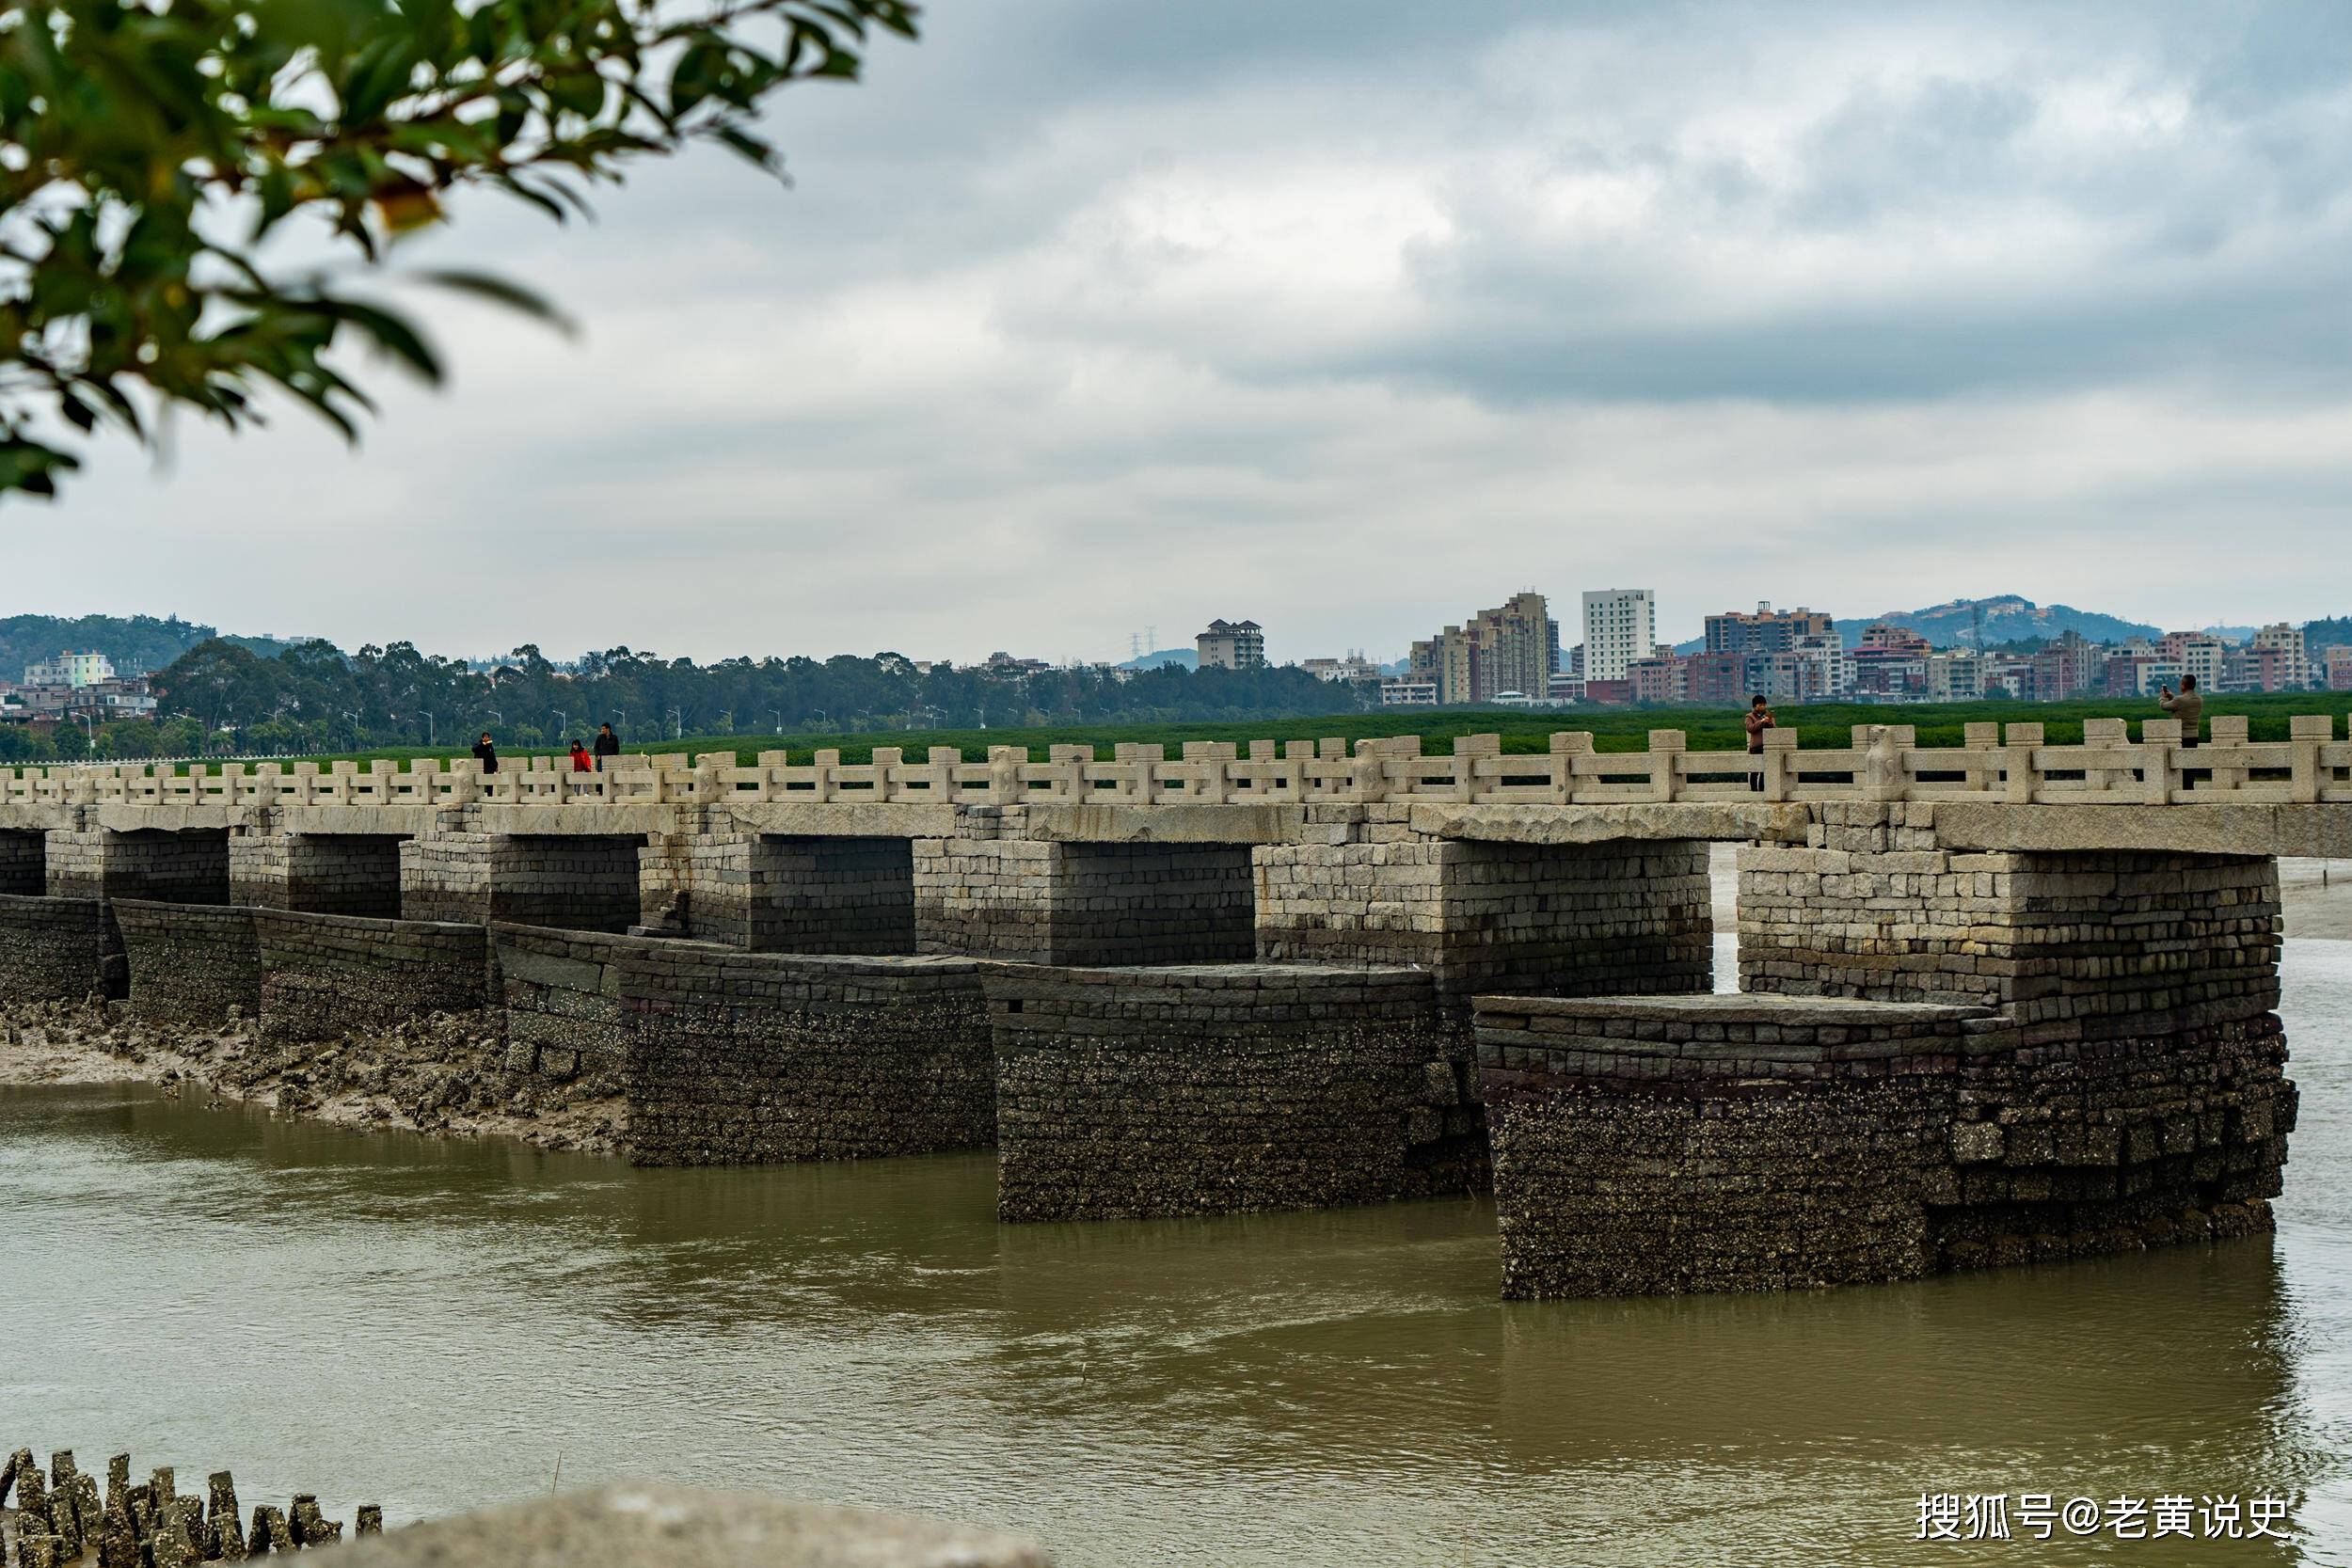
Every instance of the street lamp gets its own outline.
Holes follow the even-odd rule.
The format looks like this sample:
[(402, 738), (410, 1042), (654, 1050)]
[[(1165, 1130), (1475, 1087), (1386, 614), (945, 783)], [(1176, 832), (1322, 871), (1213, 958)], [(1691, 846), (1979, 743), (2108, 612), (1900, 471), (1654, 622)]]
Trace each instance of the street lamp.
[(772, 709), (766, 710), (771, 712), (774, 720), (774, 733), (778, 735), (782, 734), (782, 710)]

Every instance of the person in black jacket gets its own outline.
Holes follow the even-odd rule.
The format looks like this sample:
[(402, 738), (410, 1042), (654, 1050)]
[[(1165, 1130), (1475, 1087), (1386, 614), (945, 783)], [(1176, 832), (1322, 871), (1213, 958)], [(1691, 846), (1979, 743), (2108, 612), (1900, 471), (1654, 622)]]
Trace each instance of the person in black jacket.
[(490, 734), (485, 731), (471, 751), (482, 766), (482, 771), (485, 774), (496, 773), (498, 765), (496, 749)]
[(603, 770), (606, 757), (617, 755), (620, 752), (620, 743), (610, 721), (601, 725), (593, 742), (596, 770)]

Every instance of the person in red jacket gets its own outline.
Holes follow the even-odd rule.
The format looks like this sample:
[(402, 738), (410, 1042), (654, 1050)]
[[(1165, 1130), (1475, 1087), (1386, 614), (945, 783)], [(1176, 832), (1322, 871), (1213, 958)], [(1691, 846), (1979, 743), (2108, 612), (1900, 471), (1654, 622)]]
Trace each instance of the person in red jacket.
[(594, 772), (595, 765), (590, 753), (580, 740), (575, 739), (571, 744), (570, 751), (571, 770), (576, 773)]

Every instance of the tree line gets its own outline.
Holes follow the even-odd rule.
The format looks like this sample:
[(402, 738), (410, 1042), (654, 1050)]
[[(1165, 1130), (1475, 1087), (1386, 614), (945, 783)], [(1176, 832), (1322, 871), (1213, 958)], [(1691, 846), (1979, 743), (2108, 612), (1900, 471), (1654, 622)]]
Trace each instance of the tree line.
[(79, 724), (60, 724), (51, 736), (0, 731), (0, 760), (221, 753), (297, 754), (414, 747), (461, 753), (485, 730), (505, 749), (558, 749), (611, 721), (626, 745), (649, 745), (685, 736), (861, 735), (911, 730), (1000, 728), (1075, 722), (1222, 721), (1352, 712), (1376, 704), (1377, 696), (1294, 669), (1190, 671), (1172, 665), (1136, 673), (1087, 667), (1015, 674), (980, 668), (920, 668), (900, 655), (736, 658), (707, 665), (623, 647), (588, 655), (565, 669), (526, 645), (491, 669), (424, 654), (406, 641), (346, 653), (324, 640), (298, 643), (271, 657), (217, 638), (189, 650), (152, 675), (160, 722), (98, 726), (93, 739)]

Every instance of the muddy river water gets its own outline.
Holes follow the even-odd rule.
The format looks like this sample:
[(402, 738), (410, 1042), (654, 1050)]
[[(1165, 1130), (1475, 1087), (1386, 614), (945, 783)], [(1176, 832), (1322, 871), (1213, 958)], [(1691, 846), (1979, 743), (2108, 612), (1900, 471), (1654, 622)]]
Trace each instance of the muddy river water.
[[(997, 1227), (987, 1156), (691, 1172), (294, 1123), (128, 1088), (0, 1089), (0, 1441), (235, 1471), (248, 1497), (314, 1489), (333, 1514), (379, 1500), (395, 1522), (611, 1476), (641, 1475), (914, 1509), (1033, 1530), (1068, 1564), (2230, 1562), (2352, 1563), (2352, 942), (2290, 941), (2285, 1009), (2304, 1102), (2275, 1238), (1892, 1287), (1777, 1296), (1549, 1304), (1499, 1303), (1492, 1210), (1472, 1200), (1185, 1223)], [(2285, 1540), (1919, 1542), (1919, 1494), (2278, 1496), (2291, 1504)]]

